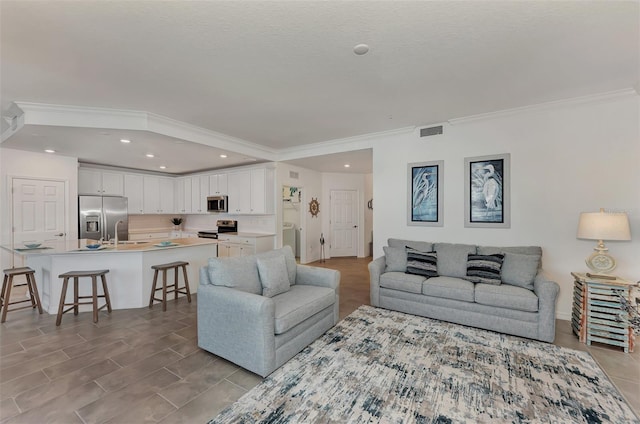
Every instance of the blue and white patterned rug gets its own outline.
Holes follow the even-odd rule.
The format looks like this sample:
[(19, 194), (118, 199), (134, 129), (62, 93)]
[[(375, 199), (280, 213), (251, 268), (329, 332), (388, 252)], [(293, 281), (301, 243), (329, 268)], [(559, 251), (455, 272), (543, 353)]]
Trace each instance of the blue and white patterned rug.
[(554, 423), (636, 423), (640, 422), (615, 388), (589, 354), (552, 345), (367, 306), (362, 306), (216, 417), (210, 423)]

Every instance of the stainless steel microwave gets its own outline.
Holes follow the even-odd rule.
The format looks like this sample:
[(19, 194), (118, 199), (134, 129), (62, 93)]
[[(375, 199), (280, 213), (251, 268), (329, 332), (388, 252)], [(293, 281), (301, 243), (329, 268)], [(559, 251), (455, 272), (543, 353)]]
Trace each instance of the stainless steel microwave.
[(207, 196), (207, 212), (228, 212), (228, 196)]

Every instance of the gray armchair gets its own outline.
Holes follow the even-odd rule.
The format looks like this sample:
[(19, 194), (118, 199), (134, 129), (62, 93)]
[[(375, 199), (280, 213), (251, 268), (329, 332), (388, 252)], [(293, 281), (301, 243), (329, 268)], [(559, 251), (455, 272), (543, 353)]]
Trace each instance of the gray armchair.
[[(198, 337), (199, 347), (228, 360), (263, 377), (268, 375), (278, 368), (337, 323), (339, 315), (339, 288), (340, 272), (333, 270), (296, 264), (291, 247), (284, 248), (245, 257), (210, 259), (208, 266), (201, 268), (197, 307)], [(264, 264), (270, 260), (277, 260), (283, 256), (286, 269), (286, 279), (289, 284), (288, 290), (274, 295), (265, 289)], [(272, 297), (262, 296), (263, 290)]]

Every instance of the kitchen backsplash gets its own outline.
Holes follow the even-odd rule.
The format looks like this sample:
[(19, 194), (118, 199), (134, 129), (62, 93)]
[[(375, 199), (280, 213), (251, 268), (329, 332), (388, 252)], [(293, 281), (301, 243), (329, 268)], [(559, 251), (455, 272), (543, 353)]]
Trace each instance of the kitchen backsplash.
[(238, 221), (238, 231), (243, 232), (272, 233), (275, 234), (276, 223), (275, 219), (275, 215), (248, 216), (244, 215), (212, 214), (205, 215), (184, 215), (185, 221), (183, 224), (183, 229), (193, 229), (198, 230), (215, 229), (217, 220), (230, 219)]

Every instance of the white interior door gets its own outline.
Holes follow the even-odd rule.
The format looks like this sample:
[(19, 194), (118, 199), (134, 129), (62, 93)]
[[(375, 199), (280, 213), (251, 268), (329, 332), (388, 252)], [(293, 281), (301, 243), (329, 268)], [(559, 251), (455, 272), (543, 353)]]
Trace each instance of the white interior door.
[(358, 222), (358, 205), (357, 200), (358, 196), (356, 190), (331, 190), (330, 194), (331, 212), (331, 219), (330, 224), (331, 226), (330, 257), (347, 256), (357, 256), (357, 239), (359, 223)]
[(13, 178), (12, 183), (13, 227), (13, 240), (14, 244), (26, 242), (40, 242), (65, 239), (66, 234), (65, 227), (65, 183), (62, 181)]

